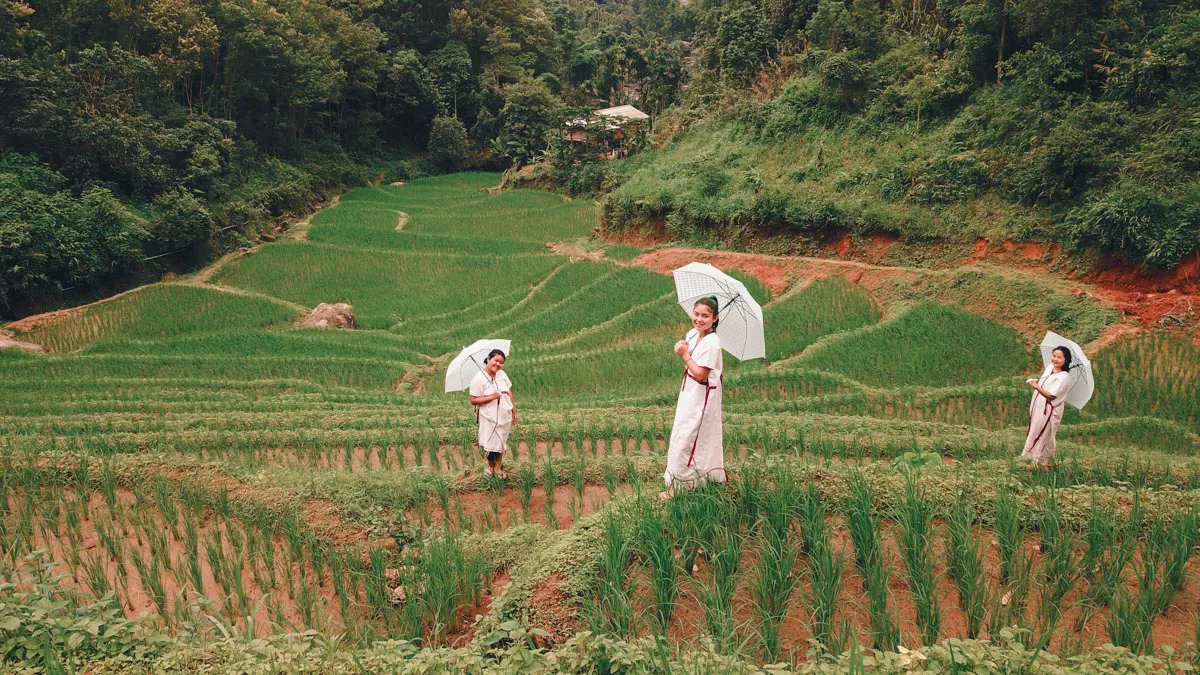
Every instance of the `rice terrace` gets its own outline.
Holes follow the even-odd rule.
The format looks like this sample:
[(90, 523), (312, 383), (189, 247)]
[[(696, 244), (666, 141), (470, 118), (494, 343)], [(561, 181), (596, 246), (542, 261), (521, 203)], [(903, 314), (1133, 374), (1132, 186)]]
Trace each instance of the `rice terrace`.
[[(979, 263), (940, 270), (607, 243), (591, 237), (598, 220), (594, 203), (529, 189), (489, 193), (499, 174), (461, 173), (351, 190), (314, 216), (305, 233), (224, 258), (198, 274), (143, 286), (101, 302), (8, 325), (15, 338), (45, 346), (50, 354), (0, 350), (0, 629), (9, 632), (51, 615), (61, 628), (28, 632), (11, 646), (70, 673), (214, 669), (224, 672), (749, 672), (753, 671), (1110, 672), (1189, 669), (1199, 661), (1200, 349), (1194, 341), (1119, 313), (1098, 288), (1037, 271)], [(658, 499), (681, 366), (669, 348), (686, 326), (666, 271), (693, 259), (709, 260), (741, 279), (764, 308), (767, 359), (725, 363), (724, 444), (729, 481)], [(1056, 329), (1093, 349), (1096, 397), (1084, 410), (1068, 409), (1051, 471), (1022, 471), (1017, 460), (1029, 420), (1026, 375), (1042, 368), (1035, 347), (1049, 315)], [(502, 477), (486, 477), (465, 393), (441, 393), (446, 363), (465, 343), (492, 335), (513, 340), (508, 371), (520, 412)], [(351, 302), (358, 328), (328, 331), (296, 325), (301, 316), (322, 302)]]

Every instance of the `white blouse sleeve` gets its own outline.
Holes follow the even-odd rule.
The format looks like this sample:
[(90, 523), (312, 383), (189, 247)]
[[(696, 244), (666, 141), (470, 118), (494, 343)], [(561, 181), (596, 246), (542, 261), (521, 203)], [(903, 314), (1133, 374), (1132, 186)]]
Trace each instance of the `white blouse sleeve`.
[(1069, 391), (1070, 377), (1069, 372), (1061, 372), (1053, 375), (1047, 380), (1044, 387), (1048, 393), (1053, 395), (1052, 403), (1058, 404)]
[(471, 381), (469, 388), (469, 396), (482, 396), (486, 395), (486, 390), (487, 384), (486, 379), (482, 378), (482, 373), (477, 373)]
[(715, 333), (711, 333), (700, 340), (700, 342), (692, 353), (692, 360), (699, 366), (711, 369), (719, 369), (721, 352), (720, 339)]

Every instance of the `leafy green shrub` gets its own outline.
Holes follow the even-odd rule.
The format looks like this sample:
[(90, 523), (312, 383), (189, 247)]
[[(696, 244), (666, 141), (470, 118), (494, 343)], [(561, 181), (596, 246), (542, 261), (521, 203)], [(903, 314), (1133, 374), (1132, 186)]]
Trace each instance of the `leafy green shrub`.
[(124, 661), (144, 661), (157, 655), (170, 642), (166, 636), (125, 618), (121, 606), (110, 597), (100, 603), (79, 606), (71, 592), (60, 585), (64, 577), (51, 575), (53, 564), (46, 564), (43, 552), (35, 552), (25, 559), (20, 576), (34, 582), (19, 589), (12, 583), (0, 584), (0, 663), (17, 664), (36, 671), (62, 669), (64, 663), (75, 663), (95, 659), (120, 659)]
[(917, 174), (916, 181), (911, 190), (912, 198), (919, 203), (932, 204), (942, 204), (966, 201), (980, 192), (986, 184), (988, 179), (985, 165), (977, 159), (974, 153), (965, 152), (959, 154), (931, 159), (925, 165)]
[(154, 223), (151, 234), (151, 250), (161, 253), (175, 252), (190, 249), (208, 238), (212, 232), (212, 217), (202, 202), (194, 196), (182, 190), (175, 190), (157, 196), (152, 205)]
[(78, 198), (63, 190), (66, 179), (32, 156), (11, 154), (0, 159), (0, 241), (5, 242), (0, 248), (0, 303), (6, 303), (14, 296), (28, 297), (51, 288), (91, 282), (123, 270), (140, 257), (142, 241), (146, 236), (141, 220), (129, 209), (125, 208), (107, 188), (90, 187)]
[(1071, 238), (1076, 245), (1094, 245), (1123, 252), (1133, 259), (1153, 267), (1171, 267), (1197, 248), (1200, 237), (1200, 183), (1193, 182), (1180, 193), (1160, 193), (1141, 185), (1122, 186), (1092, 199), (1069, 213), (1068, 220)]
[(463, 167), (470, 154), (470, 143), (465, 126), (457, 117), (442, 115), (433, 120), (428, 140), (428, 150), (430, 162), (439, 169), (446, 172), (453, 172)]

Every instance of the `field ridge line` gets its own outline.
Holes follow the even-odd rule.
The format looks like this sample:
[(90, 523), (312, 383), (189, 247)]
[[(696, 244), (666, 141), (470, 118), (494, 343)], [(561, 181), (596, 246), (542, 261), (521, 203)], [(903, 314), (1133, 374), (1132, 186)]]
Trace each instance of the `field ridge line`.
[(568, 345), (584, 337), (601, 331), (623, 318), (668, 299), (675, 295), (675, 291), (670, 291), (652, 300), (635, 305), (603, 322), (596, 324), (562, 339), (542, 345), (545, 349), (555, 349), (559, 347)]
[[(613, 270), (571, 291), (568, 295), (538, 311), (517, 319), (497, 329), (498, 332), (508, 331), (541, 316), (558, 309), (577, 295), (605, 281), (610, 277), (617, 274), (618, 270)], [(448, 335), (462, 328), (492, 322), (511, 315), (527, 302), (533, 294), (532, 288), (530, 294), (516, 305), (496, 316), (473, 321), (452, 329), (426, 334), (431, 337), (436, 337)]]
[(899, 302), (892, 305), (885, 311), (886, 317), (879, 321), (865, 326), (847, 330), (838, 331), (822, 336), (799, 352), (795, 354), (773, 362), (768, 366), (768, 370), (779, 370), (825, 348), (829, 345), (852, 336), (875, 331), (894, 323), (915, 307), (917, 303)]
[(311, 311), (308, 307), (264, 293), (235, 287), (212, 283), (166, 282), (162, 285), (166, 285), (201, 288), (229, 294), (266, 300), (290, 308), (299, 313), (306, 314)]

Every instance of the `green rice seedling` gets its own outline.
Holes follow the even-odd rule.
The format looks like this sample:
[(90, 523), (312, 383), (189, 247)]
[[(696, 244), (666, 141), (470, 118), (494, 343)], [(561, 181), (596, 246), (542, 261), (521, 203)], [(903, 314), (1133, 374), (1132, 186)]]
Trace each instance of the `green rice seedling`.
[(813, 636), (822, 647), (832, 654), (842, 653), (846, 633), (844, 629), (839, 631), (835, 619), (842, 583), (843, 553), (834, 553), (827, 528), (822, 523), (815, 548), (809, 554), (808, 574), (811, 584), (809, 601)]
[(453, 629), (456, 622), (455, 616), (459, 599), (463, 596), (462, 577), (465, 564), (462, 550), (455, 540), (448, 536), (443, 536), (427, 542), (422, 553), (422, 564), (424, 584), (420, 598), (426, 609), (426, 620), (430, 626), (431, 640), (436, 644), (446, 632)]
[(798, 503), (802, 535), (802, 548), (806, 554), (813, 557), (828, 541), (828, 532), (826, 522), (827, 507), (814, 482), (809, 482), (804, 492), (802, 492)]
[(739, 576), (745, 542), (740, 518), (735, 512), (722, 517), (720, 522), (713, 528), (709, 539), (705, 545), (712, 574), (709, 585), (700, 587), (704, 605), (705, 622), (709, 633), (720, 651), (730, 653), (736, 646), (733, 598), (738, 586)]
[(1136, 653), (1145, 654), (1153, 651), (1152, 624), (1156, 614), (1153, 610), (1153, 602), (1144, 602), (1140, 592), (1135, 595), (1122, 588), (1118, 588), (1112, 597), (1107, 623), (1107, 628), (1112, 645), (1124, 647)]
[(936, 645), (940, 631), (941, 620), (937, 597), (931, 547), (934, 516), (933, 509), (917, 486), (911, 473), (906, 476), (905, 495), (897, 508), (896, 515), (899, 527), (898, 539), (907, 574), (907, 578), (916, 611), (916, 622), (921, 633), (922, 645)]
[(317, 627), (317, 609), (318, 597), (312, 590), (309, 584), (305, 583), (300, 583), (296, 600), (296, 604), (301, 620), (303, 623), (302, 627), (308, 629)]
[[(374, 616), (384, 616), (390, 605), (385, 582), (385, 572), (387, 565), (386, 553), (383, 549), (377, 548), (371, 550), (368, 555), (369, 566), (362, 580), (367, 601), (367, 605), (371, 610)], [(420, 635), (418, 630), (416, 637)]]
[(169, 482), (161, 476), (157, 476), (153, 483), (154, 501), (172, 534), (178, 537), (178, 524), (179, 516), (177, 500), (172, 496)]
[(100, 477), (100, 490), (110, 511), (115, 511), (118, 505), (117, 498), (117, 493), (119, 478), (110, 463), (106, 462), (103, 467)]
[(86, 564), (87, 584), (90, 592), (96, 601), (100, 602), (113, 591), (107, 572), (104, 565), (104, 560), (102, 556), (93, 554), (89, 556)]
[(1085, 600), (1095, 606), (1102, 606), (1111, 603), (1113, 595), (1122, 583), (1125, 571), (1134, 558), (1137, 548), (1137, 540), (1129, 536), (1118, 536), (1097, 558), (1094, 567), (1085, 567), (1085, 572), (1090, 572), (1091, 576)]
[(897, 622), (888, 612), (887, 600), (890, 571), (884, 560), (878, 522), (870, 513), (873, 498), (860, 473), (855, 475), (851, 482), (851, 494), (847, 517), (848, 526), (856, 551), (856, 561), (863, 577), (863, 582), (868, 598), (868, 621), (873, 645), (878, 649), (892, 651), (900, 642), (900, 634)]
[(847, 526), (854, 546), (856, 557), (856, 564), (863, 573), (872, 561), (882, 559), (882, 553), (877, 524), (871, 516), (873, 496), (860, 471), (855, 471), (850, 478), (850, 496), (847, 511)]
[(587, 433), (583, 427), (575, 426), (571, 432), (574, 445), (573, 450), (575, 454), (580, 455), (582, 454), (584, 450), (583, 441)]
[(1042, 535), (1042, 567), (1041, 590), (1038, 607), (1038, 631), (1041, 635), (1037, 643), (1043, 647), (1047, 645), (1064, 612), (1063, 603), (1067, 594), (1074, 586), (1081, 573), (1079, 566), (1080, 557), (1076, 552), (1077, 536), (1074, 529), (1063, 523), (1056, 496), (1053, 492), (1044, 504), (1040, 520)]
[(605, 461), (603, 465), (603, 479), (608, 495), (610, 499), (615, 498), (620, 484), (620, 479), (616, 471), (614, 464), (610, 461)]
[(530, 506), (532, 495), (532, 491), (537, 481), (537, 475), (533, 464), (531, 462), (523, 465), (517, 473), (517, 480), (519, 491), (518, 496), (524, 518), (527, 523), (530, 519)]
[(670, 536), (660, 510), (654, 506), (645, 504), (640, 508), (637, 526), (640, 552), (649, 564), (649, 571), (650, 584), (653, 596), (652, 611), (653, 620), (652, 628), (655, 635), (665, 636), (675, 607), (679, 591), (679, 566), (675, 554), (675, 543)]
[(335, 594), (339, 602), (340, 612), (343, 623), (348, 622), (350, 614), (350, 598), (346, 582), (347, 570), (343, 554), (334, 552), (330, 557), (330, 575)]
[(632, 458), (626, 457), (626, 471), (625, 475), (626, 479), (630, 484), (636, 496), (640, 496), (642, 491), (643, 483), (641, 475), (637, 470), (636, 464)]
[(699, 489), (679, 491), (666, 503), (666, 521), (672, 537), (680, 549), (681, 568), (685, 574), (691, 574), (694, 568), (697, 554), (715, 522), (718, 505), (711, 489), (699, 488)]
[(965, 495), (961, 495), (946, 515), (947, 541), (947, 571), (958, 592), (960, 606), (966, 615), (968, 639), (975, 639), (980, 633), (987, 609), (987, 582), (984, 570), (981, 543), (972, 535), (973, 516)]
[(604, 535), (599, 561), (599, 576), (597, 580), (595, 597), (596, 601), (588, 615), (592, 630), (598, 633), (610, 633), (623, 638), (633, 637), (636, 627), (636, 616), (633, 603), (633, 597), (636, 591), (636, 580), (628, 572), (633, 553), (633, 545), (628, 536), (623, 523), (610, 514), (605, 524)]
[(543, 467), (542, 479), (545, 495), (545, 514), (548, 522), (553, 529), (559, 529), (559, 522), (555, 511), (557, 476), (552, 459), (548, 456)]
[(158, 563), (157, 559), (143, 557), (139, 551), (135, 550), (132, 556), (132, 560), (141, 582), (151, 599), (155, 604), (156, 609), (161, 617), (168, 618), (165, 587), (162, 577), (162, 568)]
[(762, 508), (763, 526), (757, 568), (751, 584), (758, 621), (758, 632), (763, 645), (764, 661), (775, 662), (779, 651), (780, 629), (794, 589), (799, 579), (795, 549), (790, 536), (788, 494), (782, 490), (769, 492)]
[(444, 474), (436, 474), (431, 477), (431, 483), (439, 504), (442, 510), (444, 517), (448, 523), (450, 518), (449, 493), (449, 480)]
[(588, 460), (585, 456), (581, 455), (570, 464), (570, 478), (578, 497), (582, 499), (586, 488)]
[(1024, 555), (1022, 544), (1024, 537), (1024, 528), (1021, 521), (1018, 503), (1011, 488), (1003, 487), (997, 497), (995, 511), (995, 527), (997, 535), (1000, 563), (1000, 579), (1002, 583), (1008, 583), (1013, 580), (1015, 571)]

